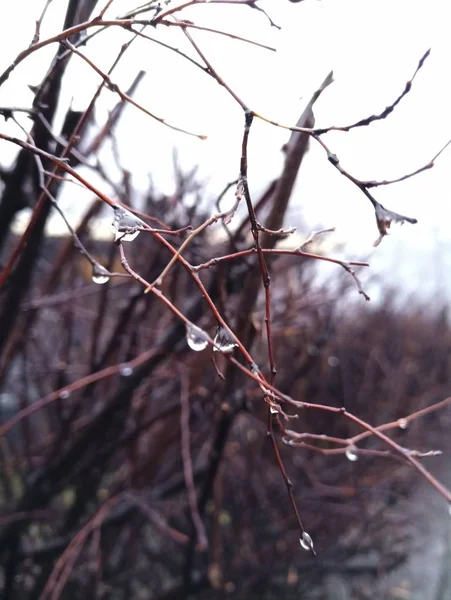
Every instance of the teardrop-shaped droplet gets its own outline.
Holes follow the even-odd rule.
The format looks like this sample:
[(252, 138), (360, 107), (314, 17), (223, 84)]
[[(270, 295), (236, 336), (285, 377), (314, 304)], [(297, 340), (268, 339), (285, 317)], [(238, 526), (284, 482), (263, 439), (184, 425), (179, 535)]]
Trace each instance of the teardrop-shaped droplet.
[(132, 367), (128, 365), (124, 365), (120, 370), (120, 375), (124, 377), (128, 377), (132, 375), (133, 373), (133, 369)]
[(137, 238), (140, 232), (139, 230), (137, 231), (132, 232), (128, 233), (125, 233), (117, 232), (115, 236), (115, 241), (119, 240), (124, 241), (132, 241)]
[(108, 270), (98, 263), (94, 263), (92, 273), (92, 281), (97, 284), (103, 284), (108, 282), (110, 278), (110, 274)]
[(207, 347), (208, 343), (208, 336), (202, 329), (191, 323), (186, 324), (186, 337), (187, 343), (190, 348), (195, 351), (202, 351)]
[(249, 366), (249, 367), (251, 371), (254, 375), (259, 375), (260, 371), (260, 370), (257, 364), (255, 363), (251, 363)]
[(218, 326), (214, 340), (214, 342), (217, 347), (214, 347), (214, 351), (221, 351), (224, 353), (228, 353), (232, 352), (237, 345), (227, 330), (223, 326)]
[(113, 232), (115, 235), (115, 241), (133, 241), (139, 234), (141, 229), (146, 226), (145, 222), (140, 219), (127, 210), (119, 206), (114, 206), (114, 217), (112, 227)]
[(70, 394), (70, 392), (68, 390), (64, 390), (60, 392), (59, 396), (61, 399), (65, 399), (69, 398)]
[(316, 554), (314, 550), (313, 542), (311, 536), (305, 531), (303, 531), (300, 537), (300, 544), (303, 549), (307, 551), (311, 551), (314, 554)]
[(97, 284), (103, 284), (108, 282), (110, 278), (109, 276), (101, 275), (93, 275), (92, 277), (92, 281)]
[(357, 448), (354, 446), (350, 446), (346, 449), (345, 453), (346, 457), (349, 461), (354, 462), (358, 460), (358, 455)]
[(403, 430), (406, 430), (408, 427), (408, 423), (406, 419), (403, 418), (398, 420), (398, 427)]

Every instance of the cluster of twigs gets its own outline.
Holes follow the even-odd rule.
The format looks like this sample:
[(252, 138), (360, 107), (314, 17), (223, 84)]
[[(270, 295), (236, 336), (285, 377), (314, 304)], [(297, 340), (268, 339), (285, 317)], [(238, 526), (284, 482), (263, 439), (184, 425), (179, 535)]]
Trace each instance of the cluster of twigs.
[[(162, 596), (170, 580), (175, 595), (210, 588), (233, 591), (233, 577), (245, 577), (242, 589), (276, 585), (267, 572), (246, 580), (245, 571), (279, 544), (280, 565), (292, 554), (293, 521), (302, 547), (315, 555), (314, 544), (335, 549), (334, 560), (350, 553), (339, 540), (347, 527), (321, 528), (321, 512), (311, 509), (316, 493), (343, 498), (357, 493), (358, 481), (347, 492), (341, 484), (351, 462), (359, 460), (354, 476), (378, 481), (379, 469), (360, 466), (366, 457), (388, 457), (397, 467), (392, 480), (406, 478), (406, 465), (414, 468), (451, 503), (451, 493), (424, 466), (423, 459), (438, 454), (411, 424), (450, 403), (441, 396), (449, 382), (446, 376), (401, 387), (407, 396), (388, 412), (383, 399), (378, 400), (381, 416), (361, 405), (358, 389), (344, 395), (331, 373), (344, 359), (331, 354), (326, 367), (323, 358), (337, 342), (333, 299), (325, 285), (316, 291), (302, 279), (317, 260), (343, 267), (364, 299), (369, 299), (357, 275), (364, 262), (339, 260), (309, 248), (330, 231), (317, 232), (289, 250), (275, 247), (281, 236), (289, 239), (294, 230), (283, 228), (289, 199), (310, 138), (322, 146), (330, 163), (372, 202), (381, 240), (393, 222), (417, 221), (384, 208), (369, 189), (402, 181), (431, 167), (446, 146), (426, 165), (393, 181), (362, 181), (349, 173), (323, 139), (332, 129), (346, 132), (388, 117), (406, 95), (429, 53), (425, 54), (399, 97), (380, 113), (345, 127), (315, 128), (313, 105), (333, 80), (330, 73), (293, 126), (279, 124), (251, 109), (219, 74), (195, 39), (195, 30), (206, 28), (183, 19), (183, 9), (198, 4), (244, 5), (261, 12), (256, 0), (193, 0), (177, 6), (152, 1), (115, 19), (105, 17), (115, 3), (109, 0), (92, 19), (98, 0), (69, 1), (63, 32), (41, 41), (40, 18), (33, 41), (0, 77), (1, 86), (27, 57), (50, 44), (58, 44), (58, 51), (30, 109), (3, 107), (0, 114), (18, 125), (17, 138), (0, 132), (0, 138), (21, 148), (12, 171), (1, 173), (4, 184), (0, 206), (0, 248), (7, 250), (0, 278), (0, 384), (14, 411), (0, 423), (2, 479), (0, 554), (4, 568), (1, 584), (4, 598), (14, 598), (19, 588), (30, 598), (74, 597), (89, 586), (98, 597), (133, 597), (133, 586), (144, 583), (148, 562), (156, 562), (152, 591)], [(151, 192), (140, 212), (131, 206), (127, 175), (112, 198), (76, 169), (87, 165), (112, 184), (96, 157), (105, 138), (111, 135), (125, 105), (131, 105), (171, 129), (197, 136), (165, 121), (132, 98), (141, 73), (126, 93), (113, 81), (113, 71), (137, 36), (163, 45), (196, 65), (225, 88), (243, 110), (244, 126), (237, 180), (225, 188), (212, 215), (185, 204), (187, 194), (202, 195), (192, 176), (175, 173), (179, 184), (172, 199)], [(257, 201), (250, 197), (247, 145), (256, 118), (291, 131), (282, 172)], [(84, 113), (68, 112), (60, 133), (53, 126), (62, 81), (69, 59), (83, 59), (101, 78), (98, 89)], [(112, 26), (131, 33), (107, 72), (103, 72), (80, 48)], [(58, 195), (67, 177), (94, 193), (95, 199), (77, 229), (72, 227), (58, 204)], [(356, 352), (350, 347), (343, 353), (360, 357), (353, 371), (365, 390), (367, 369), (377, 364), (390, 395), (395, 386), (381, 364), (388, 354), (381, 341), (372, 356), (372, 339)], [(95, 105), (104, 88), (117, 92), (120, 102), (93, 141), (86, 138)], [(110, 244), (91, 241), (87, 230), (105, 203), (110, 208), (115, 238)], [(195, 58), (148, 35), (148, 28), (177, 27), (191, 45)], [(53, 208), (63, 216), (70, 237), (59, 246), (45, 240), (44, 229)], [(292, 447), (301, 447), (310, 461), (297, 463), (308, 486), (295, 491), (291, 465)], [(33, 209), (31, 220), (18, 240), (8, 233), (14, 216), (29, 203)], [(419, 448), (400, 443), (396, 431), (416, 431)], [(249, 537), (235, 557), (229, 553), (238, 529)], [(227, 231), (227, 242), (215, 242), (208, 233), (218, 223)], [(220, 202), (230, 189), (236, 190), (232, 209), (220, 210)], [(272, 517), (264, 525), (249, 507), (255, 502)], [(250, 486), (244, 490), (247, 471), (268, 463), (268, 472), (249, 476)], [(26, 109), (33, 125), (25, 131), (15, 115)], [(293, 519), (279, 490), (280, 473), (285, 483)], [(237, 41), (252, 43), (231, 33), (208, 29)], [(237, 208), (246, 205), (247, 216), (238, 224)], [(365, 334), (373, 329), (369, 318), (361, 317)], [(331, 383), (329, 394), (310, 388)], [(40, 253), (49, 262), (47, 270), (36, 260)], [(366, 534), (358, 532), (354, 546), (362, 545)], [(166, 557), (163, 547), (171, 543), (175, 554)], [(25, 184), (32, 188), (31, 201), (25, 200)], [(398, 368), (405, 368), (405, 356), (397, 355)], [(400, 330), (401, 341), (416, 336)], [(273, 453), (264, 448), (265, 431)], [(374, 503), (364, 508), (373, 519)], [(426, 327), (418, 316), (417, 332)], [(248, 507), (239, 518), (241, 501)], [(139, 527), (144, 517), (150, 527)], [(443, 348), (449, 342), (443, 331)]]

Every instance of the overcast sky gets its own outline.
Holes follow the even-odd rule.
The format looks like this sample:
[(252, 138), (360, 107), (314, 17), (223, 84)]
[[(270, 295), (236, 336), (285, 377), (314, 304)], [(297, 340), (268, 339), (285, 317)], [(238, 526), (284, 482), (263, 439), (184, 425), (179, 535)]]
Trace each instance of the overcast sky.
[[(188, 20), (245, 36), (277, 48), (276, 54), (201, 31), (192, 34), (219, 73), (251, 108), (275, 120), (294, 125), (310, 95), (332, 69), (335, 80), (315, 106), (317, 126), (344, 125), (380, 111), (398, 96), (427, 48), (433, 48), (410, 93), (388, 119), (350, 133), (331, 133), (324, 138), (346, 169), (361, 179), (392, 179), (424, 165), (451, 137), (451, 87), (449, 71), (451, 55), (449, 0), (308, 0), (293, 5), (286, 0), (260, 1), (283, 30), (271, 28), (264, 16), (246, 7), (201, 5), (183, 13)], [(203, 142), (168, 129), (129, 106), (117, 130), (121, 161), (133, 174), (135, 186), (144, 190), (149, 172), (162, 191), (172, 191), (172, 151), (175, 146), (186, 169), (196, 164), (212, 198), (227, 182), (237, 177), (243, 118), (241, 109), (216, 82), (176, 55), (143, 39), (133, 43), (112, 79), (126, 90), (140, 68), (147, 72), (134, 99), (169, 122), (209, 137)], [(297, 224), (302, 218), (312, 227), (320, 225), (337, 227), (336, 240), (346, 240), (344, 254), (356, 258), (370, 258), (372, 273), (379, 273), (390, 285), (401, 279), (410, 289), (430, 292), (440, 285), (451, 291), (447, 276), (451, 266), (449, 223), (451, 148), (439, 158), (434, 169), (403, 183), (374, 190), (376, 198), (386, 207), (418, 219), (418, 225), (399, 227), (375, 250), (371, 247), (378, 235), (372, 207), (363, 195), (333, 169), (319, 146), (313, 143), (300, 173), (286, 224)], [(280, 148), (290, 133), (256, 120), (251, 131), (249, 172), (251, 189), (257, 198), (266, 183), (279, 172), (283, 158)], [(36, 0), (15, 0), (2, 6), (0, 70), (4, 69), (33, 38), (34, 23), (45, 2)], [(27, 86), (39, 83), (54, 52), (54, 45), (27, 58), (0, 90), (0, 105), (29, 106), (33, 97)], [(100, 79), (80, 58), (73, 57), (67, 77), (65, 103), (85, 109)], [(106, 71), (130, 34), (116, 28), (98, 36), (84, 51)], [(83, 210), (92, 195), (68, 184), (61, 201), (74, 217)], [(61, 28), (66, 1), (53, 0), (42, 29), (43, 39)], [(148, 34), (189, 51), (180, 32), (163, 28)], [(118, 98), (108, 90), (102, 97), (96, 115), (101, 123)], [(115, 0), (109, 12), (113, 18), (131, 8), (130, 0)], [(0, 159), (12, 160), (12, 149), (0, 142)], [(18, 135), (13, 125), (1, 123), (2, 130)]]

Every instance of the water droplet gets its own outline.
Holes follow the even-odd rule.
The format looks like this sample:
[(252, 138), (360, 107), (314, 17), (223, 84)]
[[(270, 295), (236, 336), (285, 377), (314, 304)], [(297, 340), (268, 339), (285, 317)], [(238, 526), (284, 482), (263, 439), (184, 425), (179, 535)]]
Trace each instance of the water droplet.
[(124, 365), (120, 370), (120, 375), (124, 377), (128, 377), (132, 375), (133, 373), (133, 369), (132, 367), (128, 365)]
[(110, 278), (109, 276), (101, 275), (93, 275), (92, 277), (92, 281), (97, 284), (104, 284), (108, 282)]
[(119, 231), (119, 233), (115, 235), (115, 240), (116, 242), (119, 238), (122, 241), (132, 241), (137, 238), (140, 232), (140, 230), (129, 233), (121, 234)]
[(214, 351), (218, 351), (220, 350), (224, 353), (228, 353), (232, 352), (237, 345), (227, 330), (223, 326), (218, 326), (214, 340), (214, 342), (219, 348), (214, 347)]
[(206, 333), (202, 329), (191, 323), (186, 324), (186, 337), (187, 343), (190, 348), (195, 351), (202, 351), (207, 347), (208, 343), (208, 337)]
[(115, 235), (115, 241), (133, 241), (139, 234), (141, 228), (146, 227), (146, 224), (132, 213), (124, 208), (118, 206), (114, 206), (114, 217), (112, 227), (113, 232)]
[(278, 414), (279, 411), (274, 406), (270, 405), (269, 409), (271, 414)]
[(92, 273), (92, 281), (97, 284), (103, 284), (108, 282), (110, 278), (109, 271), (101, 265), (97, 263), (94, 263)]
[(250, 363), (249, 367), (251, 371), (254, 375), (258, 375), (260, 372), (260, 370), (257, 364), (255, 363)]
[(398, 424), (399, 428), (405, 430), (408, 428), (408, 424), (407, 420), (402, 418), (398, 420)]
[(330, 367), (334, 368), (339, 366), (340, 364), (338, 357), (334, 356), (330, 356), (328, 359), (328, 363)]
[(59, 396), (61, 399), (65, 399), (69, 398), (70, 394), (70, 392), (68, 390), (64, 390), (60, 392)]
[(354, 446), (350, 446), (346, 449), (345, 453), (346, 457), (349, 461), (354, 462), (358, 460), (358, 455), (357, 448)]
[(307, 551), (311, 551), (314, 554), (316, 554), (314, 550), (313, 542), (311, 536), (305, 531), (303, 531), (300, 538), (300, 544), (303, 549)]

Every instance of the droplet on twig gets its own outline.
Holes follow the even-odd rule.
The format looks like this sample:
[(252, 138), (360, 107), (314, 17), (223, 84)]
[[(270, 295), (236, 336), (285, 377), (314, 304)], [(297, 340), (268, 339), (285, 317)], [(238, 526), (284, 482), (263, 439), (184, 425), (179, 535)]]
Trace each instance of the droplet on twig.
[(271, 405), (270, 405), (269, 409), (271, 414), (278, 414), (279, 412), (275, 406)]
[(69, 398), (70, 394), (70, 391), (66, 390), (64, 390), (60, 392), (59, 397), (61, 399), (65, 399)]
[(356, 447), (354, 446), (350, 446), (346, 449), (345, 453), (346, 457), (349, 461), (354, 462), (358, 460), (358, 452)]
[(311, 551), (315, 556), (317, 554), (316, 553), (314, 549), (313, 542), (311, 536), (305, 531), (303, 531), (300, 537), (299, 541), (302, 548), (307, 551)]
[(257, 364), (255, 363), (251, 363), (250, 362), (249, 367), (251, 371), (254, 375), (259, 375), (260, 371), (260, 370)]
[(237, 345), (233, 339), (228, 331), (222, 326), (218, 326), (214, 340), (214, 342), (217, 347), (213, 347), (214, 351), (221, 351), (224, 353), (228, 353), (232, 352)]
[(187, 323), (186, 328), (186, 337), (187, 343), (190, 348), (195, 351), (202, 351), (207, 347), (208, 343), (208, 336), (205, 331), (195, 325), (191, 323)]
[(120, 370), (120, 375), (124, 377), (128, 377), (132, 375), (133, 373), (133, 369), (132, 367), (128, 365), (124, 365)]
[(94, 263), (92, 273), (92, 281), (97, 284), (103, 284), (107, 283), (110, 279), (110, 274), (108, 270), (98, 263)]
[(114, 206), (114, 217), (112, 227), (113, 232), (115, 235), (115, 242), (120, 241), (133, 241), (139, 234), (141, 229), (147, 225), (144, 222), (129, 211), (119, 206)]
[(406, 430), (408, 427), (408, 421), (405, 419), (403, 418), (398, 420), (398, 427), (403, 430)]

